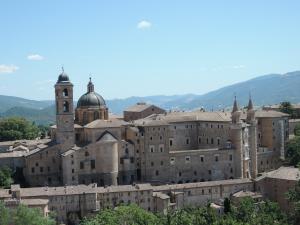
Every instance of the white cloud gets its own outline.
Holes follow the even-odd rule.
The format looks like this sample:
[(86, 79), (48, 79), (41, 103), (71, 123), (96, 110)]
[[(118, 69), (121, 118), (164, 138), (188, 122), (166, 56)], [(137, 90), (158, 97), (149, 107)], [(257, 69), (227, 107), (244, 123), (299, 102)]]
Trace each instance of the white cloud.
[(27, 56), (28, 61), (29, 60), (38, 61), (44, 60), (44, 57), (38, 54), (31, 54)]
[(14, 65), (6, 65), (2, 64), (1, 66), (0, 64), (0, 73), (12, 73), (19, 69), (20, 68)]
[(231, 67), (234, 69), (241, 69), (246, 67), (243, 65), (236, 65)]
[(152, 25), (152, 23), (148, 21), (144, 20), (140, 21), (137, 25), (137, 28), (140, 29), (147, 29), (151, 27)]

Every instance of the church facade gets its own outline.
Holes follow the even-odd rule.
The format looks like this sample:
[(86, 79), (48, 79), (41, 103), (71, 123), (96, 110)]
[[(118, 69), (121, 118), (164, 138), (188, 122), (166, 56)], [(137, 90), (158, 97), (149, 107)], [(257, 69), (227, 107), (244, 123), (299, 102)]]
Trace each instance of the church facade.
[[(284, 144), (288, 138), (288, 115), (279, 112), (271, 111), (255, 110), (251, 98), (246, 110), (240, 110), (235, 98), (232, 112), (205, 112), (201, 111), (187, 112), (165, 112), (153, 114), (144, 118), (126, 121), (115, 118), (109, 118), (109, 110), (102, 96), (96, 93), (91, 79), (87, 86), (87, 92), (78, 99), (76, 110), (73, 109), (73, 86), (67, 74), (63, 72), (55, 85), (56, 113), (56, 125), (51, 127), (51, 141), (25, 154), (25, 168), (23, 169), (26, 180), (30, 186), (53, 186), (97, 183), (100, 186), (105, 186), (138, 183), (167, 184), (186, 183), (243, 178), (256, 178), (259, 173), (276, 169), (280, 166), (285, 154)], [(128, 111), (127, 118), (134, 118)]]

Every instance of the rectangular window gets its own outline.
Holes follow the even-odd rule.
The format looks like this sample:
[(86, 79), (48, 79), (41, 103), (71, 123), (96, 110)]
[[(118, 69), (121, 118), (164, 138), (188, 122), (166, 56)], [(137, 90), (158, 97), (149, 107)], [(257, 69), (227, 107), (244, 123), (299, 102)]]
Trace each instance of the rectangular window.
[(160, 146), (159, 148), (160, 152), (163, 152), (164, 150), (163, 146)]
[(80, 162), (80, 169), (84, 169), (84, 162)]
[(204, 156), (200, 156), (200, 161), (203, 162), (204, 162)]
[(95, 160), (91, 160), (91, 169), (95, 169)]
[(134, 157), (130, 157), (130, 162), (133, 163), (134, 163)]
[(152, 153), (154, 153), (155, 149), (154, 150), (154, 146), (150, 145), (152, 146), (149, 146), (151, 154)]
[(32, 174), (33, 173), (35, 173), (35, 168), (33, 166), (31, 169)]
[(186, 140), (186, 145), (189, 145), (190, 139), (188, 137)]
[(229, 158), (229, 160), (232, 161), (233, 159), (233, 157), (230, 153)]
[(40, 167), (40, 171), (42, 174), (43, 170), (43, 167)]
[(173, 157), (171, 158), (170, 159), (170, 164), (173, 165), (175, 164), (175, 158)]
[(124, 159), (122, 158), (120, 158), (120, 164), (124, 164)]
[(185, 162), (188, 163), (192, 162), (191, 161), (191, 160), (190, 156), (186, 156), (185, 158)]
[(215, 157), (215, 161), (218, 162), (219, 160), (219, 156), (216, 155)]
[(173, 144), (173, 140), (171, 138), (169, 141), (169, 145), (172, 146)]

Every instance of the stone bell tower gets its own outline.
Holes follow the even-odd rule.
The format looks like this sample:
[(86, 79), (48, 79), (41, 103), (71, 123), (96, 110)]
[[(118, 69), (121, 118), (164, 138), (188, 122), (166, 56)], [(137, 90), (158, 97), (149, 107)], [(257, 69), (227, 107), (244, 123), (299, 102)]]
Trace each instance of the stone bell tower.
[(73, 147), (74, 143), (74, 121), (73, 98), (73, 85), (70, 81), (68, 76), (62, 67), (62, 72), (59, 76), (56, 84), (55, 85), (56, 112), (56, 123), (57, 127), (56, 134), (56, 142), (61, 145), (61, 153)]

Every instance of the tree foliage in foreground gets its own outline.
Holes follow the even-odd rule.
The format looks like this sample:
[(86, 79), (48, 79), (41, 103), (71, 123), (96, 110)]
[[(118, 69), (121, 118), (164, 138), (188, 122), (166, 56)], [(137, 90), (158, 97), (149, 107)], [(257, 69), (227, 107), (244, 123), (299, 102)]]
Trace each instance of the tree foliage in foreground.
[(6, 167), (0, 167), (0, 187), (8, 188), (13, 182), (12, 176), (12, 172), (10, 168)]
[(9, 118), (6, 118), (0, 119), (0, 141), (9, 141), (25, 139), (34, 139), (38, 137), (40, 133), (39, 129), (34, 123), (30, 122), (23, 118), (13, 117)]
[(294, 166), (298, 166), (300, 162), (300, 136), (295, 136), (293, 139), (289, 140), (289, 141), (287, 145), (287, 154), (286, 152), (287, 159), (290, 165)]
[(34, 208), (36, 209), (29, 208), (23, 205), (19, 205), (16, 209), (12, 210), (5, 207), (3, 202), (0, 201), (0, 224), (3, 225), (8, 225), (12, 224), (17, 225), (52, 225), (56, 224), (54, 220), (51, 218), (44, 217), (39, 209)]
[(187, 208), (168, 212), (166, 215), (162, 214), (154, 214), (144, 210), (135, 205), (124, 206), (120, 206), (114, 209), (107, 209), (102, 211), (92, 218), (87, 218), (82, 221), (81, 225), (272, 225), (276, 224), (281, 225), (289, 225), (288, 220), (285, 214), (282, 213), (276, 203), (268, 202), (261, 204), (257, 204), (251, 199), (246, 199), (242, 201), (238, 207), (230, 207), (230, 211), (223, 215), (218, 215), (211, 207)]
[(293, 221), (293, 223), (297, 225), (300, 224), (300, 180), (299, 180), (295, 188), (296, 189), (290, 190), (287, 194), (287, 198), (292, 205), (293, 203), (293, 209), (294, 209), (291, 213), (291, 217)]

